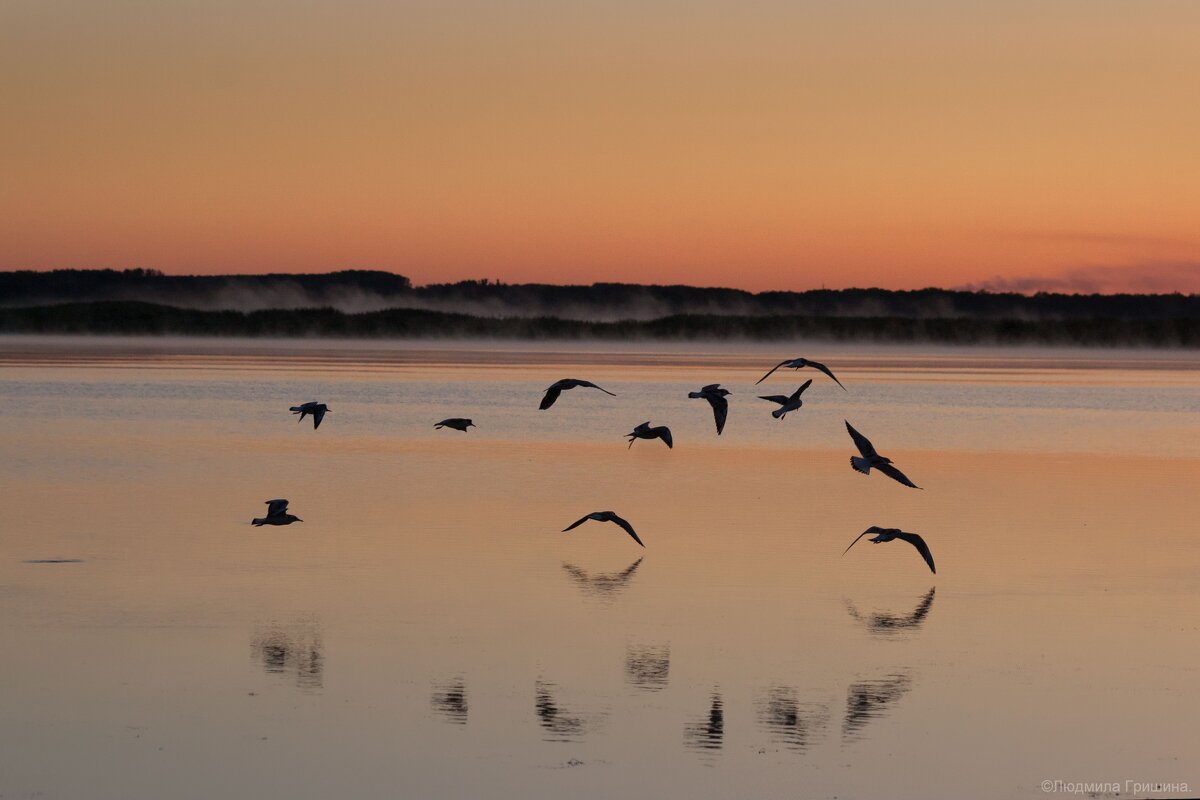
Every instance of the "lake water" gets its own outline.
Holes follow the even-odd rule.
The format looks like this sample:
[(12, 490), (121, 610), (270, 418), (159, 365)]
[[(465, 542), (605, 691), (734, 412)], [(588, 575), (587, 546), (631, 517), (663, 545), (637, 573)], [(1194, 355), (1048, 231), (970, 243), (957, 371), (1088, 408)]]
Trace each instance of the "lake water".
[[(0, 338), (0, 476), (5, 517), (0, 542), (0, 797), (13, 798), (817, 797), (821, 798), (1042, 797), (1077, 792), (1077, 784), (1119, 783), (1122, 797), (1200, 794), (1200, 526), (1200, 354), (1164, 352), (806, 347), (42, 339)], [(852, 471), (844, 418), (925, 490)], [(845, 546), (874, 524), (922, 533), (938, 562), (936, 577), (905, 542)], [(803, 354), (828, 362), (849, 391), (809, 369), (754, 383), (778, 359)], [(708, 404), (685, 395), (714, 381), (733, 391), (726, 433), (717, 438)], [(618, 396), (575, 388), (545, 412), (536, 408), (545, 387), (562, 376), (592, 379)], [(789, 393), (811, 376), (804, 408), (777, 422), (757, 394)], [(612, 509), (636, 526), (645, 550), (610, 523), (559, 531), (589, 511)], [(282, 496), (304, 523), (254, 529), (247, 522)], [(316, 398), (332, 409), (318, 431), (288, 414), (288, 406)], [(622, 437), (644, 420), (671, 426), (676, 447)], [(465, 434), (431, 426), (446, 416), (472, 417), (478, 426)]]

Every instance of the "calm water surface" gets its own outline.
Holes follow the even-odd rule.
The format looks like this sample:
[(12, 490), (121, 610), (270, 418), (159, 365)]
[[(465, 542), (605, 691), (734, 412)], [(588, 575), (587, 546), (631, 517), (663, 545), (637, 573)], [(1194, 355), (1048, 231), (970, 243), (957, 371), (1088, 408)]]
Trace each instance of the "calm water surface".
[[(1200, 783), (1200, 529), (1200, 356), (1154, 352), (715, 347), (220, 342), (0, 338), (0, 473), (5, 519), (0, 537), (0, 646), (5, 657), (0, 707), (0, 795), (6, 798), (423, 797), (1044, 797), (1042, 781)], [(924, 491), (851, 471), (844, 418), (876, 442)], [(872, 523), (922, 532), (938, 561), (935, 577), (905, 543), (845, 545)], [(772, 363), (800, 352), (828, 361), (849, 391), (808, 370), (752, 385)], [(686, 392), (717, 380), (734, 392), (725, 436), (716, 438), (709, 407)], [(631, 520), (648, 546), (643, 550), (611, 524), (558, 531), (585, 513), (610, 508)], [(544, 387), (564, 376), (593, 379), (619, 396), (573, 389), (546, 413), (536, 409)], [(280, 529), (248, 526), (269, 498), (287, 497), (304, 522)], [(758, 394), (788, 393), (813, 376), (804, 408), (778, 423)], [(672, 427), (676, 448), (641, 440), (628, 450), (622, 435), (644, 420)], [(319, 431), (296, 423), (286, 407), (315, 398), (332, 408)], [(479, 427), (466, 434), (431, 427), (444, 416), (471, 416)]]

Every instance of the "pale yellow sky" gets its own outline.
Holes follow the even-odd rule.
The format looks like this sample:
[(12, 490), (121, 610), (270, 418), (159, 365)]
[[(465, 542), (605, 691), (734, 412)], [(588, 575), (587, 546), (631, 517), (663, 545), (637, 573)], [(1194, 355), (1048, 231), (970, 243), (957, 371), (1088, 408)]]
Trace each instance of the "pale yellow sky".
[(0, 269), (147, 266), (171, 272), (294, 271), (381, 267), (408, 274), (419, 283), (479, 277), (552, 282), (633, 281), (789, 289), (867, 285), (908, 288), (930, 285), (1200, 291), (1200, 2), (657, 2), (287, 2), (8, 0), (0, 6)]

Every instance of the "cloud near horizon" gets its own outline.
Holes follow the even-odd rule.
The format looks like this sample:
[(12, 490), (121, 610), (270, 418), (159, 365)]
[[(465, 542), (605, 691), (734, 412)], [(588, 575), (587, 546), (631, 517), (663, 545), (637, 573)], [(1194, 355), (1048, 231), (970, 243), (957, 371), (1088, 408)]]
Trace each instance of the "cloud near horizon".
[(970, 291), (1013, 292), (1026, 294), (1040, 292), (1057, 292), (1075, 294), (1152, 293), (1167, 293), (1200, 294), (1200, 261), (1154, 262), (1123, 265), (1091, 265), (1074, 268), (1057, 275), (1029, 276), (995, 276), (981, 281), (965, 284), (953, 288)]

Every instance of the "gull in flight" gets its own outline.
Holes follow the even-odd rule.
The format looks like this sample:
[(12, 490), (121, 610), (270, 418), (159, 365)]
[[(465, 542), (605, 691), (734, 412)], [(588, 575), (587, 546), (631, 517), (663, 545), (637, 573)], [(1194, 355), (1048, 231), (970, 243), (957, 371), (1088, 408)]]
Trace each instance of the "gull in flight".
[[(899, 539), (907, 542), (916, 548), (934, 574), (937, 574), (933, 558), (929, 549), (923, 538), (917, 534), (903, 531), (897, 528), (885, 528), (877, 526), (871, 526), (857, 537), (844, 552), (843, 556), (864, 536), (871, 534), (876, 535), (868, 541), (875, 543), (882, 543)], [(929, 601), (933, 600), (930, 594)]]
[(699, 392), (689, 392), (688, 397), (694, 399), (705, 399), (712, 407), (718, 435), (722, 433), (728, 414), (728, 402), (725, 397), (732, 393), (716, 384), (703, 386)]
[(556, 382), (549, 387), (539, 406), (539, 410), (545, 410), (549, 408), (556, 402), (562, 391), (578, 387), (582, 387), (595, 388), (612, 396), (616, 395), (591, 382), (577, 379), (563, 379)]
[(662, 440), (669, 448), (673, 448), (673, 439), (670, 429), (666, 426), (662, 426), (650, 427), (649, 421), (639, 424), (631, 433), (626, 434), (629, 438), (629, 446), (631, 449), (633, 442), (637, 439), (646, 439), (648, 440), (658, 438)]
[(862, 457), (851, 456), (850, 462), (853, 469), (868, 476), (871, 468), (877, 469), (884, 474), (909, 487), (920, 489), (908, 477), (893, 465), (891, 459), (879, 455), (870, 441), (851, 426), (848, 421), (845, 421), (846, 427)]
[(313, 418), (314, 430), (319, 427), (324, 416), (329, 410), (325, 404), (314, 401), (310, 401), (297, 406), (289, 407), (291, 412), (299, 415), (298, 422), (302, 422), (305, 416), (312, 414)]
[(273, 499), (265, 502), (268, 507), (267, 515), (262, 518), (255, 518), (251, 521), (253, 526), (272, 525), (288, 525), (294, 522), (303, 522), (303, 520), (287, 512), (288, 504), (288, 499)]
[(822, 372), (835, 381), (845, 392), (845, 388), (840, 382), (829, 368), (824, 364), (803, 358), (796, 358), (794, 359), (784, 360), (770, 370), (761, 378), (756, 383), (760, 383), (777, 370), (785, 367), (787, 368), (798, 369), (806, 367), (811, 367)]
[(468, 427), (476, 427), (471, 419), (461, 418), (449, 418), (441, 421), (433, 426), (435, 429), (450, 428), (464, 432), (467, 432)]
[(563, 533), (569, 531), (579, 526), (590, 519), (603, 522), (612, 522), (624, 529), (638, 544), (644, 547), (644, 544), (638, 536), (629, 522), (622, 518), (612, 511), (602, 511), (590, 513), (563, 529)]
[(777, 419), (783, 419), (786, 414), (799, 409), (803, 404), (801, 399), (801, 395), (811, 384), (813, 380), (810, 379), (802, 385), (790, 396), (774, 395), (776, 396), (760, 396), (760, 399), (768, 400), (778, 404), (782, 407), (771, 412), (773, 417)]

